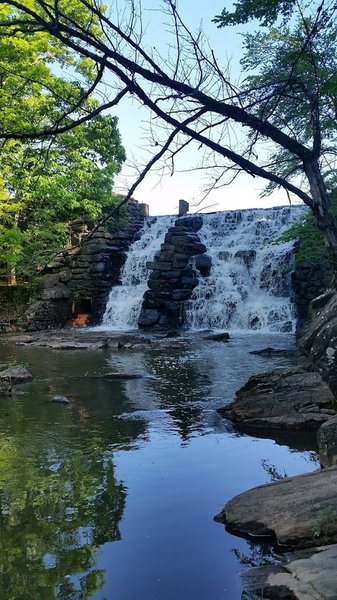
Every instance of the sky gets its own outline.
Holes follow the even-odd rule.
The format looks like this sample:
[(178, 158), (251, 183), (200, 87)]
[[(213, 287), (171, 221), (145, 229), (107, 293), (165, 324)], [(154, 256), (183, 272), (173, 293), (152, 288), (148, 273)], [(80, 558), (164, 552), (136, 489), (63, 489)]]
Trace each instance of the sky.
[[(216, 210), (228, 210), (258, 207), (264, 207), (287, 204), (288, 200), (285, 192), (281, 189), (265, 199), (260, 197), (266, 182), (243, 173), (230, 185), (214, 191), (200, 204), (204, 195), (202, 189), (205, 182), (205, 174), (194, 169), (201, 158), (197, 143), (187, 149), (177, 162), (174, 175), (161, 177), (155, 172), (149, 173), (133, 195), (136, 199), (149, 205), (151, 215), (176, 214), (180, 198), (190, 202), (190, 212)], [(235, 81), (242, 77), (240, 65), (242, 39), (240, 32), (249, 30), (236, 27), (228, 27), (224, 29), (218, 29), (211, 19), (225, 8), (230, 8), (232, 4), (225, 0), (177, 0), (177, 9), (191, 30), (196, 30), (201, 25), (220, 63), (226, 64), (230, 60), (232, 77)], [(139, 106), (137, 102), (128, 97), (113, 111), (119, 120), (118, 126), (127, 155), (127, 162), (115, 182), (115, 192), (125, 193), (136, 178), (134, 165), (144, 164), (148, 150), (145, 131), (149, 118), (148, 109)], [(143, 0), (143, 21), (147, 45), (166, 53), (167, 45), (172, 42), (165, 23), (168, 19), (160, 10), (161, 4), (159, 0)]]

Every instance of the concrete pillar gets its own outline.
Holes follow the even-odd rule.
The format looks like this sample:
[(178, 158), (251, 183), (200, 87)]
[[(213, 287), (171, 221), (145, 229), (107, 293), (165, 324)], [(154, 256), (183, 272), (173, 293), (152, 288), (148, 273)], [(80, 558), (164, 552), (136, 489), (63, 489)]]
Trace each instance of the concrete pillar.
[(148, 217), (149, 215), (149, 205), (145, 203), (140, 203), (139, 206), (141, 215), (144, 217)]
[(189, 210), (189, 204), (186, 200), (182, 199), (180, 199), (179, 202), (179, 216), (183, 216), (187, 214)]

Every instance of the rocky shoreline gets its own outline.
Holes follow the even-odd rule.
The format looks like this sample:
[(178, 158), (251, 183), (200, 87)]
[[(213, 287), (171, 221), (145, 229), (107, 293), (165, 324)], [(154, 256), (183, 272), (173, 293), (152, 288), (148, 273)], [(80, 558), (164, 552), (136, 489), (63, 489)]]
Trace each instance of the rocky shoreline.
[(230, 533), (257, 540), (265, 540), (285, 553), (280, 564), (252, 568), (243, 575), (246, 597), (291, 600), (337, 600), (337, 573), (336, 569), (337, 549), (337, 430), (336, 402), (337, 382), (336, 370), (337, 340), (337, 294), (329, 292), (313, 301), (310, 307), (311, 320), (298, 337), (298, 347), (303, 354), (298, 365), (291, 369), (276, 370), (254, 376), (238, 391), (233, 402), (219, 410), (222, 415), (240, 427), (268, 432), (272, 438), (275, 430), (311, 430), (316, 432), (321, 468), (315, 472), (288, 478), (253, 488), (235, 497), (227, 503), (215, 519), (223, 524)]

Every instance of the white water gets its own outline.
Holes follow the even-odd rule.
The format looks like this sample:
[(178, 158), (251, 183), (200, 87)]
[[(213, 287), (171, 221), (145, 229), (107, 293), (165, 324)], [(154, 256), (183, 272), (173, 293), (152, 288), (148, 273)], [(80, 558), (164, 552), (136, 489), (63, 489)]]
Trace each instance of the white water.
[(152, 260), (158, 251), (168, 229), (172, 223), (175, 217), (161, 217), (154, 220), (147, 220), (140, 232), (140, 239), (130, 246), (124, 266), (121, 273), (121, 285), (115, 286), (111, 290), (102, 322), (102, 328), (117, 331), (127, 330), (137, 328), (138, 318), (140, 313), (143, 296), (147, 288), (147, 283), (149, 272), (146, 267), (146, 263)]
[(203, 215), (203, 227), (198, 233), (201, 241), (207, 248), (207, 254), (212, 258), (212, 268), (209, 277), (201, 277), (187, 308), (187, 327), (193, 330), (209, 328), (232, 330), (285, 331), (293, 331), (295, 317), (293, 307), (290, 300), (290, 272), (293, 262), (293, 243), (289, 242), (278, 245), (271, 244), (294, 220), (298, 220), (303, 214), (303, 207), (279, 207), (281, 208), (232, 211)]

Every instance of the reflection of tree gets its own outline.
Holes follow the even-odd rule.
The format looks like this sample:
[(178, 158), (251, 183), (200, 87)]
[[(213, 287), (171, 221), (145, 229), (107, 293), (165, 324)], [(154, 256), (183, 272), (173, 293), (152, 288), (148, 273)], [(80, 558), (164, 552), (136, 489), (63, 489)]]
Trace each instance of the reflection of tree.
[(247, 542), (249, 552), (245, 553), (236, 548), (232, 548), (232, 552), (239, 561), (241, 565), (245, 566), (254, 567), (275, 564), (281, 561), (281, 559), (273, 550), (268, 544), (259, 544), (252, 542)]
[(2, 472), (0, 495), (0, 597), (8, 600), (45, 599), (53, 598), (78, 600), (88, 598), (104, 585), (104, 571), (95, 569), (95, 552), (101, 544), (120, 539), (118, 525), (124, 510), (126, 494), (123, 484), (116, 482), (111, 455), (105, 454), (96, 438), (86, 449), (85, 457), (80, 449), (55, 454), (52, 460), (46, 456), (42, 462), (25, 456), (20, 449), (19, 439), (8, 439), (0, 448), (0, 464)]
[(154, 384), (159, 397), (161, 407), (168, 411), (171, 417), (176, 423), (183, 440), (187, 440), (193, 432), (203, 430), (205, 425), (200, 404), (206, 401), (210, 393), (210, 380), (208, 375), (205, 371), (205, 365), (200, 365), (193, 352), (183, 351), (172, 351), (169, 358), (164, 354), (160, 355), (148, 353), (146, 367), (149, 372), (154, 372), (158, 378)]

